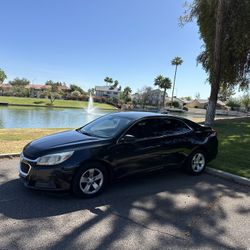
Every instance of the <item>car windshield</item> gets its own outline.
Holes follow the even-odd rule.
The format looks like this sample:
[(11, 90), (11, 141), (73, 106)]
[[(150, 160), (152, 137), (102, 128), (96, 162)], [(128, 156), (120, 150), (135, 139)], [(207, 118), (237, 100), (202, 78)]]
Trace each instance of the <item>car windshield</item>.
[(79, 132), (92, 136), (107, 138), (112, 138), (119, 134), (123, 130), (128, 126), (128, 124), (132, 122), (132, 119), (125, 117), (120, 116), (116, 114), (104, 116), (97, 119), (86, 125), (78, 130)]

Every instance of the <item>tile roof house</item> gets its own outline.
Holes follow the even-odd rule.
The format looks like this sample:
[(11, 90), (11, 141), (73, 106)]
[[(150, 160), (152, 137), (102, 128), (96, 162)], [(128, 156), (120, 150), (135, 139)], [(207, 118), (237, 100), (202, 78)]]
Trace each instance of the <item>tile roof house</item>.
[(115, 98), (117, 98), (118, 99), (121, 92), (121, 87), (119, 87), (113, 88), (109, 86), (96, 86), (95, 89), (95, 96), (98, 97)]
[[(208, 104), (208, 99), (196, 99), (186, 104), (185, 106), (189, 108), (195, 108), (206, 109)], [(223, 102), (219, 100), (217, 102), (217, 108), (225, 108), (226, 104)]]

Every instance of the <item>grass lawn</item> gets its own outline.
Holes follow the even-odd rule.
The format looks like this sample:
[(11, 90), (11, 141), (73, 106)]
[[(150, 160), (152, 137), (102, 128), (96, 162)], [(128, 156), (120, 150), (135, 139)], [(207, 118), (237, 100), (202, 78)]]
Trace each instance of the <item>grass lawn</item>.
[(218, 133), (219, 145), (219, 152), (217, 158), (209, 164), (212, 167), (218, 169), (238, 175), (250, 178), (250, 118), (237, 118), (239, 119), (217, 120), (214, 127)]
[(11, 153), (20, 153), (25, 145), (30, 142), (30, 141), (43, 136), (54, 133), (62, 131), (67, 129), (50, 129), (52, 128), (46, 129), (37, 128), (33, 129), (32, 128), (26, 129), (20, 128), (18, 129), (0, 129), (0, 154)]
[[(35, 98), (30, 98), (14, 97), (0, 96), (0, 102), (7, 103), (14, 105), (24, 105), (41, 106), (48, 107), (49, 103), (50, 105), (50, 101), (49, 99)], [(65, 100), (55, 100), (53, 104), (53, 106), (61, 107), (76, 108), (83, 108), (88, 106), (88, 102), (86, 101)], [(94, 107), (95, 106), (101, 109), (116, 109), (111, 105), (103, 103), (94, 103)]]
[[(250, 178), (250, 118), (236, 118), (238, 119), (217, 120), (214, 126), (218, 133), (219, 145), (219, 153), (216, 159), (209, 164), (212, 167), (235, 174)], [(32, 140), (39, 137), (60, 131), (66, 130), (64, 129), (0, 129), (0, 153), (19, 153), (26, 144)]]

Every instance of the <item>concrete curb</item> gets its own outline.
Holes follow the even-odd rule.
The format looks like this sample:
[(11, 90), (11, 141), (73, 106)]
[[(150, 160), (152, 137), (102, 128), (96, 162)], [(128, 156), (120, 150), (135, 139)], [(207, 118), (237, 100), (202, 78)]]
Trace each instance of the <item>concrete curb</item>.
[(237, 176), (239, 175), (230, 174), (230, 173), (219, 170), (213, 168), (207, 167), (205, 172), (211, 175), (217, 176), (230, 181), (243, 185), (248, 186), (250, 187), (250, 179), (243, 177)]
[(8, 158), (19, 157), (20, 155), (20, 153), (13, 153), (9, 154), (0, 154), (0, 159), (4, 158)]

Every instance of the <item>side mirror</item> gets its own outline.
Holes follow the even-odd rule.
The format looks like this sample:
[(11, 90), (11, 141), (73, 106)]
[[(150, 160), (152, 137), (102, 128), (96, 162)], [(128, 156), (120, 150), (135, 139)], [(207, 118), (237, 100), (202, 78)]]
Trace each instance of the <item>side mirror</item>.
[(121, 140), (121, 142), (126, 143), (130, 143), (135, 141), (136, 139), (136, 137), (132, 135), (128, 134), (126, 134)]

